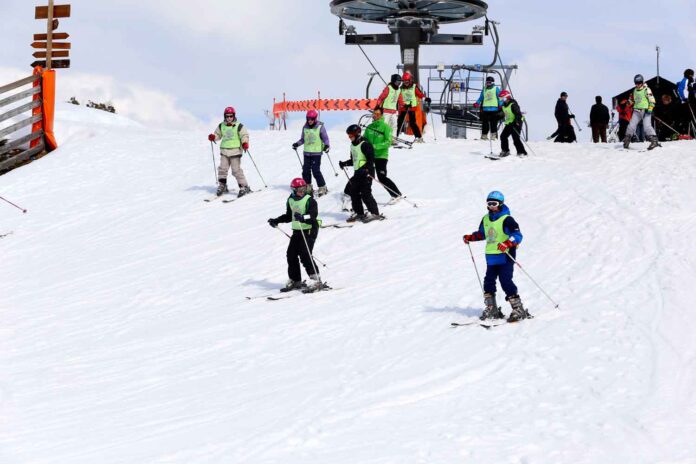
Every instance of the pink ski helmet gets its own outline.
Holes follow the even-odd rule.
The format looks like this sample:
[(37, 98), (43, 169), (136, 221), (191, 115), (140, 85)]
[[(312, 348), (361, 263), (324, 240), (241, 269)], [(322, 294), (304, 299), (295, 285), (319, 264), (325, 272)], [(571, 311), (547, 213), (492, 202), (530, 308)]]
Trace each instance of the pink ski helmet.
[(234, 107), (229, 106), (231, 107), (226, 107), (224, 111), (224, 115), (236, 115), (236, 112), (234, 108)]
[(308, 110), (306, 114), (306, 119), (314, 119), (314, 120), (318, 119), (318, 112), (315, 110)]

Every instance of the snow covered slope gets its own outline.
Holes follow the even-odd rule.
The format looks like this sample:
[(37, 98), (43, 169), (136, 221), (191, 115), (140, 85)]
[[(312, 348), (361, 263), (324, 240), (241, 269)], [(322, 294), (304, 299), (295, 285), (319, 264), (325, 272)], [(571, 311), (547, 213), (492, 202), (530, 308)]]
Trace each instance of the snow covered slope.
[[(419, 208), (403, 203), (383, 208), (387, 221), (321, 231), (315, 252), (328, 266), (321, 274), (337, 290), (274, 302), (244, 297), (271, 293), (286, 281), (285, 237), (265, 222), (283, 212), (289, 181), (298, 175), (298, 162), (289, 145), (298, 137), (294, 132), (253, 132), (251, 152), (270, 187), (231, 204), (202, 202), (214, 192), (212, 160), (206, 134), (154, 131), (107, 113), (65, 106), (59, 109), (57, 131), (63, 147), (44, 159), (0, 177), (0, 193), (29, 209), (26, 215), (1, 205), (0, 233), (15, 231), (0, 241), (0, 464), (230, 463), (278, 464), (565, 463), (696, 463), (696, 329), (692, 290), (696, 261), (691, 235), (696, 227), (694, 142), (673, 143), (649, 153), (619, 151), (610, 145), (532, 143), (536, 155), (489, 162), (486, 142), (442, 140), (391, 153), (390, 176)], [(525, 236), (518, 260), (562, 307), (557, 311), (520, 271), (515, 279), (534, 320), (489, 330), (477, 326), (450, 328), (450, 322), (473, 320), (482, 310), (481, 292), (462, 235), (475, 229), (485, 211), (486, 192), (501, 189)], [(322, 218), (330, 222), (344, 220), (339, 197), (346, 180), (323, 166), (331, 193), (319, 201)], [(341, 132), (331, 133), (333, 162), (347, 158), (347, 141)], [(249, 160), (243, 162), (253, 189), (263, 187)], [(476, 259), (483, 272), (483, 246), (475, 244)], [(389, 196), (376, 185), (376, 198), (383, 204)]]

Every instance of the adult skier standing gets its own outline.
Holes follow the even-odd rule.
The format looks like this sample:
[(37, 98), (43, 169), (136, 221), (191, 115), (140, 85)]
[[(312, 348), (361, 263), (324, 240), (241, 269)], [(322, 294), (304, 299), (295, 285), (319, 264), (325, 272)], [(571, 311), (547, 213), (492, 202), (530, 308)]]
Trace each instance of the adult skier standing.
[(249, 146), (249, 134), (246, 128), (241, 123), (237, 121), (235, 109), (231, 106), (224, 109), (224, 121), (218, 125), (213, 134), (208, 135), (208, 140), (212, 142), (221, 141), (220, 146), (220, 164), (218, 170), (218, 186), (216, 195), (219, 196), (229, 191), (227, 183), (228, 171), (231, 169), (233, 175), (237, 181), (239, 188), (238, 197), (241, 197), (251, 191), (241, 166), (241, 159), (243, 152), (248, 150)]
[(558, 124), (558, 128), (555, 134), (556, 138), (553, 142), (562, 143), (571, 143), (576, 141), (577, 139), (571, 120), (575, 118), (575, 115), (570, 113), (569, 107), (567, 103), (568, 94), (565, 91), (561, 93), (556, 105), (554, 114)]
[(290, 185), (292, 192), (286, 202), (286, 214), (268, 220), (269, 226), (276, 228), (278, 224), (291, 222), (292, 233), (286, 254), (288, 266), (288, 275), (289, 279), (284, 287), (279, 291), (286, 292), (305, 287), (301, 279), (300, 261), (304, 267), (310, 279), (310, 284), (306, 286), (306, 291), (313, 291), (321, 289), (322, 285), (320, 277), (317, 271), (317, 267), (312, 257), (313, 248), (317, 238), (321, 222), (318, 216), (318, 202), (307, 193), (307, 183), (301, 178), (294, 178)]
[(407, 115), (408, 115), (409, 125), (415, 137), (415, 143), (423, 143), (421, 131), (416, 120), (416, 113), (415, 109), (418, 105), (419, 99), (425, 98), (425, 94), (421, 90), (414, 82), (412, 75), (408, 72), (404, 72), (402, 79), (402, 84), (399, 97), (399, 115), (397, 123), (397, 127), (396, 136), (398, 137), (401, 132)]
[(384, 89), (377, 99), (377, 106), (382, 108), (385, 122), (390, 126), (393, 134), (397, 134), (398, 107), (400, 92), (400, 86), (402, 82), (402, 77), (398, 74), (394, 74), (391, 76), (390, 83)]
[(482, 124), (481, 135), (481, 140), (488, 140), (488, 134), (491, 133), (491, 140), (496, 141), (498, 137), (497, 127), (498, 129), (499, 114), (502, 104), (500, 97), (501, 91), (499, 87), (495, 85), (495, 80), (493, 76), (486, 77), (486, 86), (482, 90), (478, 100), (473, 104), (474, 108), (481, 108), (481, 120)]
[(312, 191), (312, 174), (316, 180), (318, 187), (318, 196), (320, 197), (328, 193), (325, 180), (321, 172), (321, 163), (322, 153), (328, 153), (330, 149), (330, 142), (327, 132), (323, 123), (318, 120), (318, 113), (314, 110), (309, 110), (306, 114), (306, 123), (302, 131), (301, 138), (291, 146), (295, 150), (300, 146), (304, 145), (304, 159), (302, 177), (307, 184), (310, 194)]
[(386, 189), (393, 201), (401, 197), (401, 193), (395, 183), (387, 177), (387, 167), (389, 155), (389, 149), (392, 143), (392, 129), (385, 121), (383, 117), (382, 108), (378, 107), (373, 110), (373, 121), (366, 129), (365, 134), (365, 138), (374, 148), (375, 165), (378, 180)]
[(633, 114), (625, 136), (623, 140), (623, 147), (628, 150), (632, 137), (636, 132), (638, 125), (642, 123), (645, 135), (650, 142), (648, 150), (651, 150), (659, 146), (654, 128), (652, 126), (652, 112), (655, 106), (656, 101), (650, 88), (645, 83), (642, 74), (637, 74), (634, 78), (635, 87), (632, 94), (629, 98), (629, 103), (633, 108)]
[(492, 191), (486, 198), (488, 212), (483, 218), (477, 231), (463, 236), (464, 243), (486, 240), (486, 256), (487, 268), (483, 284), (485, 309), (480, 317), (481, 320), (492, 319), (501, 319), (505, 317), (496, 301), (496, 280), (500, 281), (501, 286), (506, 295), (506, 299), (512, 307), (512, 312), (506, 321), (515, 322), (530, 317), (529, 313), (524, 308), (516, 286), (513, 281), (514, 262), (510, 257), (515, 258), (517, 249), (523, 238), (518, 224), (510, 214), (510, 210), (504, 203), (504, 195), (498, 191)]
[(522, 113), (516, 100), (513, 99), (509, 91), (505, 90), (500, 93), (499, 97), (504, 103), (502, 107), (504, 115), (504, 128), (501, 134), (501, 158), (510, 155), (508, 138), (512, 136), (513, 140), (518, 156), (526, 156), (527, 153), (521, 140), (522, 125), (524, 120)]
[[(380, 215), (377, 203), (372, 194), (371, 188), (372, 180), (375, 176), (374, 153), (374, 148), (361, 134), (361, 129), (359, 125), (353, 124), (348, 127), (346, 132), (351, 142), (350, 150), (351, 154), (351, 158), (346, 161), (340, 161), (338, 166), (342, 169), (348, 166), (353, 166), (354, 174), (349, 180), (348, 188), (350, 193), (352, 206), (354, 212), (347, 220), (347, 222), (354, 222), (359, 220), (365, 223), (377, 219), (385, 219)], [(365, 214), (363, 203), (364, 202), (370, 214)]]

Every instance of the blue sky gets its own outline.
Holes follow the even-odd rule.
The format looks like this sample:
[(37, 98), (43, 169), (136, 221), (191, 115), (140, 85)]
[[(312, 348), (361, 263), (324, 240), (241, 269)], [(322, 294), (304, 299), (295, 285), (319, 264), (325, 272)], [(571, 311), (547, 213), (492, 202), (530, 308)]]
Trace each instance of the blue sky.
[[(70, 32), (73, 45), (71, 70), (59, 70), (59, 90), (65, 98), (74, 94), (80, 99), (110, 99), (122, 113), (157, 127), (206, 129), (229, 104), (236, 106), (240, 119), (256, 129), (266, 126), (263, 110), (271, 108), (273, 98), (310, 99), (319, 91), (327, 98), (362, 98), (371, 67), (356, 47), (345, 46), (337, 31), (337, 18), (330, 13), (328, 0), (256, 0), (245, 2), (222, 0), (172, 0), (165, 2), (149, 0), (72, 0), (73, 18), (63, 20), (59, 30)], [(513, 90), (528, 118), (535, 138), (554, 130), (553, 107), (561, 89), (570, 93), (569, 103), (583, 123), (596, 94), (606, 99), (631, 85), (633, 74), (655, 75), (655, 45), (662, 48), (661, 74), (672, 81), (680, 77), (685, 67), (696, 67), (696, 33), (691, 23), (696, 16), (696, 6), (692, 0), (664, 0), (656, 10), (654, 2), (586, 0), (582, 2), (489, 0), (489, 17), (501, 22), (501, 54), (506, 63), (517, 63), (520, 67), (512, 81)], [(7, 18), (0, 33), (0, 81), (29, 72), (31, 34), (42, 31), (43, 22), (33, 20), (33, 7), (37, 2), (26, 0), (1, 0), (0, 17)], [(490, 61), (493, 46), (488, 38), (484, 47), (423, 47), (421, 64), (434, 64), (438, 62), (475, 64)], [(399, 56), (398, 47), (367, 47), (367, 52), (385, 77), (394, 72)], [(358, 117), (359, 113), (324, 114), (329, 125), (341, 125)], [(443, 27), (443, 32), (468, 33), (474, 23)], [(387, 28), (354, 22), (360, 32), (384, 32)], [(380, 89), (376, 83), (372, 95)]]

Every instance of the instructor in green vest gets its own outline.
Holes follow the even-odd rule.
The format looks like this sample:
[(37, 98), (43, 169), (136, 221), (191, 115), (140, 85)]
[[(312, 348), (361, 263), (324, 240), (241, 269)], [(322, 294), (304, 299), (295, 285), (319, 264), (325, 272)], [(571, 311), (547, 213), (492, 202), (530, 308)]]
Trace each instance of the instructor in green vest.
[(224, 111), (224, 121), (218, 125), (214, 133), (208, 136), (209, 141), (213, 142), (220, 141), (220, 164), (218, 170), (218, 188), (216, 194), (218, 196), (228, 192), (227, 178), (230, 168), (239, 185), (238, 197), (245, 195), (251, 191), (247, 181), (241, 168), (241, 159), (243, 152), (248, 150), (249, 146), (249, 135), (247, 130), (242, 124), (237, 121), (235, 109), (232, 107), (227, 107)]
[(481, 108), (480, 116), (482, 125), (481, 132), (481, 140), (488, 140), (490, 131), (490, 140), (496, 141), (498, 137), (497, 128), (498, 128), (499, 114), (502, 104), (499, 97), (501, 91), (499, 87), (495, 85), (495, 81), (492, 75), (486, 78), (486, 87), (482, 90), (478, 100), (473, 104), (474, 108)]

